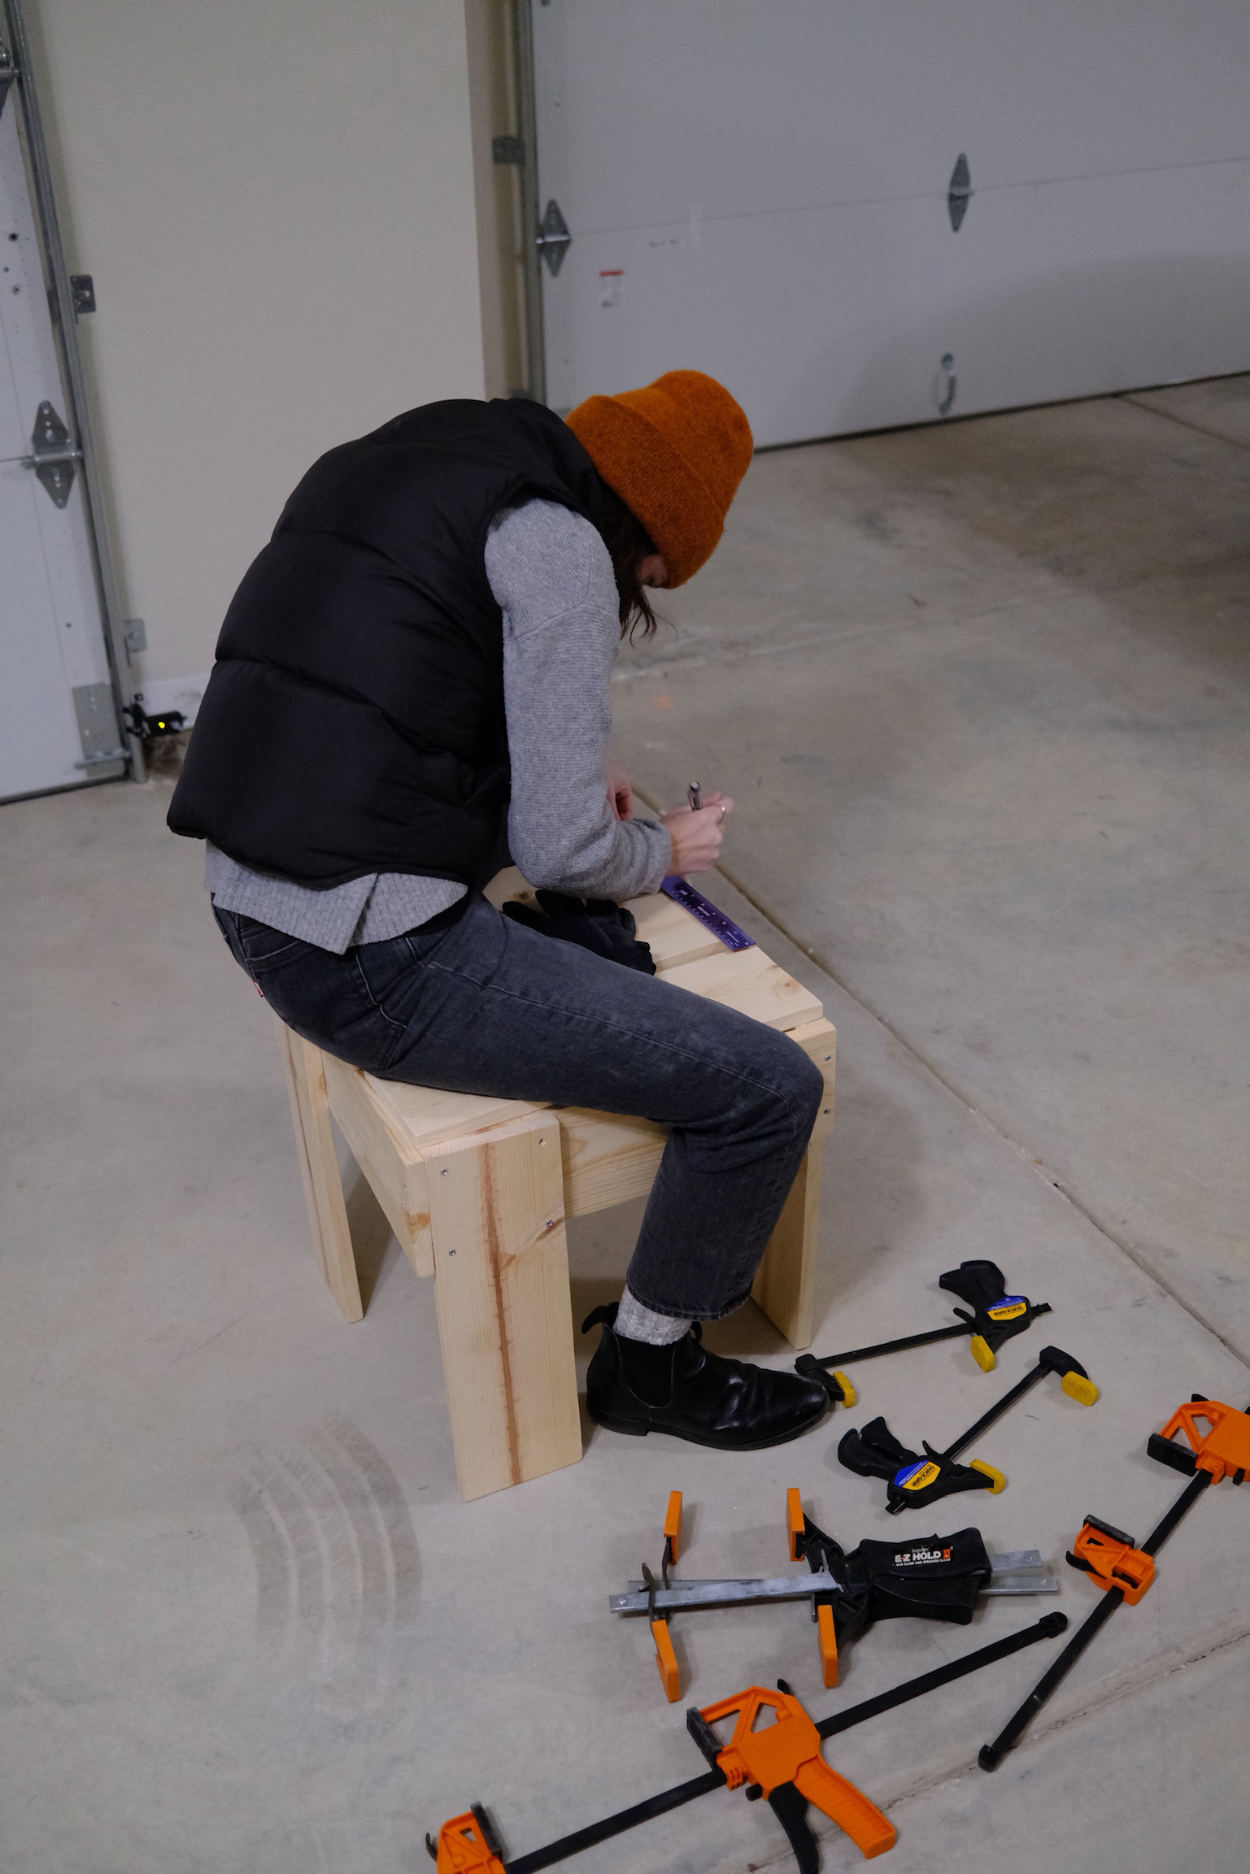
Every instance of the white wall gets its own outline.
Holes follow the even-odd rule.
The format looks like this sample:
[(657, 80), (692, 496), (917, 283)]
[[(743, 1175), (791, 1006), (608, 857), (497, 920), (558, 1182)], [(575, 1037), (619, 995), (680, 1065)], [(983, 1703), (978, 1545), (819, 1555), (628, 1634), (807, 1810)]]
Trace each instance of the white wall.
[(139, 661), (140, 688), (172, 708), (171, 681), (208, 670), (223, 609), (295, 482), (319, 452), (413, 405), (443, 396), (484, 394), (463, 0), (263, 0), (92, 0), (24, 0), (58, 186), (69, 269), (94, 275), (99, 311), (79, 324), (104, 459), (125, 614), (146, 620), (149, 650)]

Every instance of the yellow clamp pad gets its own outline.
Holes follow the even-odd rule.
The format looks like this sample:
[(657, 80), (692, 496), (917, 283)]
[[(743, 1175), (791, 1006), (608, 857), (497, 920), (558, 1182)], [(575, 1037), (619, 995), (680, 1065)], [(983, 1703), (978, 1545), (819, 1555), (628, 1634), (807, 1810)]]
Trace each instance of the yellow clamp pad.
[(971, 1337), (969, 1345), (973, 1358), (981, 1369), (987, 1372), (993, 1370), (996, 1364), (996, 1357), (983, 1336), (978, 1334)]
[(1061, 1381), (1061, 1388), (1067, 1395), (1083, 1405), (1090, 1406), (1097, 1402), (1100, 1396), (1099, 1387), (1087, 1377), (1073, 1370), (1065, 1374)]
[(1006, 1482), (1005, 1476), (1000, 1472), (983, 1461), (977, 1460), (970, 1460), (969, 1468), (977, 1471), (987, 1476), (991, 1480), (990, 1487), (991, 1494), (998, 1494), (1004, 1489)]

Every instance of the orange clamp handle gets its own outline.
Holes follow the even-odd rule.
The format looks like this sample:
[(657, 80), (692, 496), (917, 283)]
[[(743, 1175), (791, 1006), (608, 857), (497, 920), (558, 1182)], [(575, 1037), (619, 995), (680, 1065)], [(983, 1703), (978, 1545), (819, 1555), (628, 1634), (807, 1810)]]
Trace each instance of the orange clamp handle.
[[(837, 1645), (833, 1609), (826, 1603), (818, 1606), (816, 1610), (819, 1652), (824, 1686), (834, 1688), (838, 1681)], [(791, 1487), (786, 1491), (786, 1528), (790, 1561), (794, 1562), (800, 1560), (800, 1543), (804, 1533), (806, 1521), (799, 1488)]]
[(1195, 1454), (1195, 1468), (1211, 1474), (1213, 1481), (1218, 1482), (1228, 1475), (1250, 1474), (1250, 1415), (1217, 1401), (1202, 1400), (1183, 1404), (1161, 1430), (1160, 1437), (1171, 1440), (1178, 1432), (1182, 1432)]
[(504, 1865), (488, 1844), (478, 1819), (470, 1812), (445, 1822), (439, 1832), (436, 1856), (436, 1874), (507, 1874)]
[(650, 1623), (651, 1632), (655, 1647), (656, 1662), (667, 1700), (675, 1703), (681, 1695), (680, 1672), (667, 1621), (658, 1617)]
[(678, 1561), (681, 1535), (682, 1511), (682, 1492), (673, 1490), (669, 1497), (662, 1532), (669, 1547), (668, 1560), (671, 1565)]
[[(734, 1715), (736, 1722), (730, 1741), (718, 1754), (717, 1762), (730, 1788), (757, 1784), (766, 1799), (781, 1785), (791, 1783), (850, 1837), (867, 1858), (882, 1853), (894, 1845), (895, 1831), (885, 1815), (862, 1793), (823, 1762), (819, 1730), (794, 1695), (755, 1685), (732, 1697), (701, 1709), (701, 1716), (709, 1724)], [(771, 1713), (774, 1719), (761, 1729), (755, 1728), (761, 1713)]]
[(838, 1655), (834, 1614), (833, 1608), (826, 1602), (817, 1607), (817, 1633), (823, 1683), (827, 1688), (834, 1688), (838, 1682)]
[(819, 1757), (801, 1766), (794, 1779), (796, 1786), (809, 1803), (820, 1810), (850, 1838), (866, 1858), (872, 1858), (889, 1850), (896, 1844), (896, 1831), (886, 1816), (865, 1794), (835, 1771)]
[(1069, 1559), (1087, 1572), (1101, 1589), (1119, 1589), (1128, 1605), (1135, 1605), (1149, 1589), (1155, 1577), (1154, 1559), (1134, 1546), (1128, 1536), (1088, 1519), (1077, 1535)]
[(786, 1491), (786, 1529), (790, 1562), (796, 1562), (800, 1559), (799, 1543), (804, 1532), (805, 1518), (799, 1489), (792, 1487)]

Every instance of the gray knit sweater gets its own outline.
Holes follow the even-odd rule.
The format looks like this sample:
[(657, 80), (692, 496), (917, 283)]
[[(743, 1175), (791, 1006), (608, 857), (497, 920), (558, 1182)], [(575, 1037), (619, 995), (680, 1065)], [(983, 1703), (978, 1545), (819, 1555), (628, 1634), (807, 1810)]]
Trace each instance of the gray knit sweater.
[[(605, 770), (611, 725), (609, 682), (619, 642), (618, 599), (610, 557), (599, 533), (589, 522), (560, 505), (536, 499), (497, 518), (487, 539), (484, 569), (503, 614), (504, 695), (512, 781), (507, 833), (512, 858), (532, 886), (619, 900), (657, 890), (671, 860), (670, 836), (651, 819), (616, 820), (607, 801)], [(397, 873), (371, 874), (332, 888), (314, 889), (240, 865), (209, 843), (204, 878), (215, 905), (251, 918), (340, 955), (353, 944), (382, 941), (417, 927), (465, 896), (465, 887), (452, 881)]]

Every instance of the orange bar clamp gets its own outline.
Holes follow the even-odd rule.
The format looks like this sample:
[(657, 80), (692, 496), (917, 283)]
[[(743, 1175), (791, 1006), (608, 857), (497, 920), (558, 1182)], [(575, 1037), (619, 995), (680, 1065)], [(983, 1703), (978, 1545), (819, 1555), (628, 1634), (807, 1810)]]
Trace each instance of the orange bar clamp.
[(1135, 1546), (1130, 1536), (1093, 1516), (1087, 1516), (1067, 1556), (1069, 1563), (1084, 1570), (1103, 1590), (1118, 1589), (1128, 1605), (1136, 1605), (1156, 1578), (1154, 1558)]
[[(814, 1805), (848, 1835), (866, 1858), (873, 1858), (895, 1846), (896, 1829), (870, 1799), (830, 1767), (821, 1756), (821, 1737), (816, 1725), (795, 1696), (787, 1690), (755, 1686), (690, 1714), (692, 1734), (722, 1771), (730, 1788), (756, 1786), (783, 1823), (802, 1868), (817, 1866), (815, 1840), (804, 1817), (807, 1804)], [(737, 1718), (729, 1744), (721, 1747), (710, 1729), (719, 1719)], [(771, 1715), (762, 1729), (756, 1728), (762, 1713)]]
[[(1238, 1485), (1250, 1471), (1250, 1414), (1217, 1401), (1196, 1398), (1179, 1408), (1149, 1443), (1150, 1454), (1180, 1469), (1207, 1472), (1216, 1483), (1229, 1476)], [(1162, 1447), (1173, 1444), (1178, 1432), (1182, 1433), (1192, 1450), (1192, 1460), (1182, 1446), (1174, 1446), (1175, 1457)]]
[[(829, 1689), (838, 1684), (838, 1653), (834, 1609), (828, 1601), (817, 1603), (815, 1610), (818, 1644), (823, 1684)], [(799, 1488), (789, 1487), (786, 1493), (786, 1529), (789, 1557), (792, 1562), (800, 1560), (804, 1555), (803, 1540), (806, 1529), (806, 1519)]]
[[(977, 1761), (986, 1772), (995, 1769), (1121, 1602), (1136, 1604), (1154, 1579), (1154, 1558), (1207, 1487), (1229, 1476), (1235, 1487), (1250, 1473), (1250, 1414), (1196, 1394), (1170, 1417), (1160, 1432), (1149, 1435), (1148, 1455), (1189, 1477), (1189, 1483), (1138, 1549), (1123, 1532), (1088, 1516), (1067, 1560), (1090, 1574), (1106, 1593), (995, 1739), (980, 1749)], [(1176, 1443), (1176, 1433), (1182, 1433), (1188, 1444)]]
[[(852, 1838), (865, 1856), (880, 1855), (895, 1844), (894, 1826), (868, 1798), (829, 1767), (821, 1756), (821, 1742), (1064, 1631), (1065, 1615), (1053, 1612), (1038, 1622), (815, 1723), (782, 1680), (776, 1691), (755, 1686), (707, 1707), (686, 1712), (687, 1728), (711, 1766), (705, 1773), (657, 1793), (517, 1857), (507, 1856), (486, 1812), (479, 1805), (443, 1824), (436, 1841), (427, 1834), (426, 1847), (440, 1874), (538, 1874), (564, 1860), (725, 1787), (745, 1788), (746, 1797), (766, 1796), (795, 1852), (798, 1874), (819, 1874), (820, 1848), (806, 1817), (812, 1803)], [(711, 1726), (723, 1717), (737, 1720), (728, 1745)]]
[(477, 1806), (470, 1812), (450, 1820), (441, 1826), (436, 1847), (436, 1874), (507, 1874), (488, 1820)]
[[(656, 1662), (667, 1701), (676, 1703), (681, 1695), (680, 1670), (673, 1645), (667, 1619), (654, 1613), (654, 1607), (650, 1620), (650, 1629), (655, 1647)], [(680, 1548), (682, 1513), (682, 1493), (675, 1490), (670, 1493), (663, 1526), (664, 1544), (661, 1575), (664, 1585), (668, 1586), (668, 1570), (678, 1559)]]

